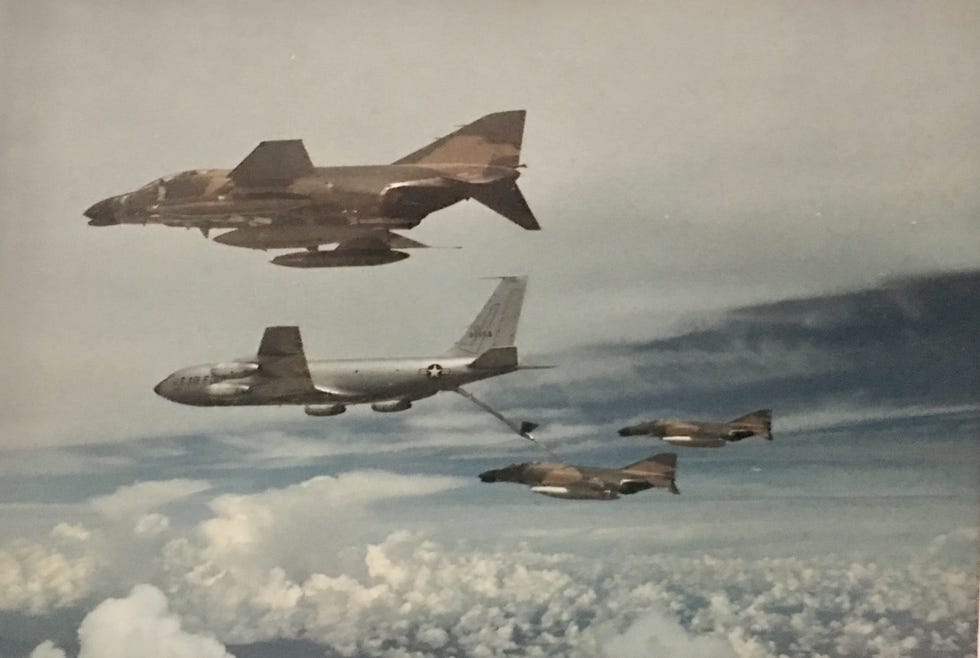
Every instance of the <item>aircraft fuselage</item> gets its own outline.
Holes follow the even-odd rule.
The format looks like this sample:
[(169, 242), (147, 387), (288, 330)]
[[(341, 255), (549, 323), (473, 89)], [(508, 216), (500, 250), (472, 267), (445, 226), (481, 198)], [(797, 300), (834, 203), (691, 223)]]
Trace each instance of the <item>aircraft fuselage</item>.
[(257, 227), (273, 225), (346, 226), (375, 225), (388, 228), (411, 228), (432, 212), (449, 206), (470, 196), (471, 186), (516, 179), (520, 172), (509, 168), (469, 165), (429, 167), (414, 165), (364, 165), (314, 168), (312, 174), (276, 185), (253, 187), (236, 184), (227, 169), (191, 170), (156, 180), (134, 191), (105, 199), (86, 211), (92, 225), (135, 224), (159, 224), (210, 229)]
[(410, 401), (425, 398), (444, 390), (452, 390), (469, 383), (515, 371), (516, 367), (490, 369), (469, 367), (472, 357), (410, 357), (406, 358), (308, 361), (308, 369), (314, 388), (291, 393), (284, 397), (280, 394), (263, 392), (261, 373), (257, 371), (239, 376), (223, 377), (220, 373), (223, 363), (202, 364), (178, 370), (159, 383), (154, 390), (161, 396), (178, 403), (196, 406), (274, 405), (293, 404), (357, 404), (390, 401)]

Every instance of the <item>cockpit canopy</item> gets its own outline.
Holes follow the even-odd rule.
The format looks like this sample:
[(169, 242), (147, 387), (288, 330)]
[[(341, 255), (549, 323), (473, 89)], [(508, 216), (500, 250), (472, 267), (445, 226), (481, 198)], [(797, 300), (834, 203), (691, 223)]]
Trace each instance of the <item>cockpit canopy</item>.
[(211, 180), (206, 171), (196, 170), (189, 170), (166, 177), (157, 179), (146, 184), (134, 193), (143, 200), (149, 200), (154, 197), (158, 203), (173, 199), (180, 199), (204, 195)]

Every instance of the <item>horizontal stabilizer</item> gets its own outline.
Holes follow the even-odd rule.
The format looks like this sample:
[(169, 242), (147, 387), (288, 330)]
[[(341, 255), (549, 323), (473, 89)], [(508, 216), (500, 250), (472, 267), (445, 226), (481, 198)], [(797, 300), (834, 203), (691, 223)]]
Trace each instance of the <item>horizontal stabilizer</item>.
[(518, 366), (518, 356), (516, 347), (510, 346), (508, 347), (499, 347), (489, 349), (467, 365), (468, 368), (489, 370), (494, 369), (512, 368)]
[(248, 187), (258, 187), (284, 185), (297, 178), (313, 173), (314, 168), (302, 140), (279, 140), (275, 141), (263, 141), (228, 175), (235, 183)]
[(429, 248), (431, 246), (395, 233), (389, 233), (388, 247), (395, 249)]
[(517, 185), (512, 179), (502, 183), (473, 187), (470, 192), (472, 198), (526, 230), (540, 230), (540, 226)]

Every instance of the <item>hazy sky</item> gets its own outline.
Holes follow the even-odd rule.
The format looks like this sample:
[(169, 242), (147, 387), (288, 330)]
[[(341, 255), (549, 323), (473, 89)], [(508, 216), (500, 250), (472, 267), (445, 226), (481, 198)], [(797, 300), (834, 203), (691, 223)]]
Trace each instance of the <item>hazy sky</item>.
[[(140, 2), (0, 2), (0, 289), (6, 374), (0, 398), (0, 656), (109, 658), (126, 648), (111, 631), (144, 618), (139, 647), (173, 647), (171, 656), (305, 655), (310, 646), (326, 655), (496, 655), (519, 646), (530, 655), (736, 655), (962, 655), (975, 637), (976, 407), (975, 275), (942, 276), (980, 269), (980, 9), (976, 2), (649, 3), (522, 2), (207, 2), (153, 5)], [(459, 398), (425, 400), (404, 417), (355, 410), (338, 419), (308, 419), (297, 409), (204, 409), (180, 407), (152, 394), (152, 385), (180, 366), (253, 354), (265, 325), (299, 324), (311, 358), (439, 353), (456, 339), (494, 287), (479, 277), (528, 273), (530, 284), (518, 342), (528, 360), (558, 362), (558, 370), (512, 374), (473, 389), (516, 415), (547, 421), (542, 434), (582, 458), (612, 465), (650, 447), (608, 440), (612, 423), (655, 413), (732, 415), (770, 403), (777, 408), (777, 441), (681, 455), (682, 497), (637, 496), (609, 508), (564, 506), (513, 487), (486, 488), (472, 478), (479, 469), (533, 456)], [(316, 165), (386, 163), (490, 111), (527, 111), (521, 185), (544, 230), (527, 233), (475, 203), (460, 204), (428, 217), (411, 238), (463, 249), (416, 252), (406, 262), (377, 268), (309, 271), (272, 267), (269, 254), (220, 246), (194, 232), (158, 227), (89, 227), (81, 213), (93, 202), (185, 168), (234, 166), (262, 139), (303, 138)], [(898, 278), (924, 275), (929, 284), (888, 284)], [(866, 531), (837, 541), (843, 526)]]
[[(532, 283), (520, 340), (525, 352), (546, 352), (579, 343), (642, 338), (671, 331), (693, 311), (872, 284), (902, 273), (976, 267), (980, 260), (979, 9), (971, 2), (938, 4), (751, 3), (738, 10), (713, 2), (621, 5), (604, 10), (585, 3), (292, 3), (275, 12), (263, 3), (201, 3), (180, 8), (132, 3), (5, 3), (0, 70), (4, 91), (0, 168), (3, 239), (0, 253), (9, 373), (0, 396), (0, 425), (16, 445), (66, 443), (173, 430), (174, 407), (147, 392), (177, 366), (251, 353), (266, 324), (299, 323), (311, 355), (319, 357), (432, 353), (450, 345), (490, 292), (479, 276), (528, 272)], [(268, 265), (266, 254), (208, 243), (196, 233), (157, 227), (89, 227), (81, 213), (90, 203), (186, 167), (233, 166), (261, 139), (302, 137), (317, 164), (388, 163), (451, 129), (493, 110), (527, 108), (522, 187), (544, 230), (528, 234), (477, 204), (463, 204), (428, 217), (412, 237), (462, 250), (421, 252), (400, 265), (347, 271), (296, 271)]]

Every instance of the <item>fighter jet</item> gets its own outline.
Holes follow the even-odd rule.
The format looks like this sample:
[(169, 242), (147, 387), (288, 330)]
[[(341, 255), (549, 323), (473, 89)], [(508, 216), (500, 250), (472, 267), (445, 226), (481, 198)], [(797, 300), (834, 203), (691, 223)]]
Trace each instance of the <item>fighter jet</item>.
[(659, 437), (665, 441), (674, 445), (692, 447), (720, 447), (732, 442), (756, 435), (763, 435), (767, 440), (772, 440), (771, 423), (772, 413), (771, 409), (761, 409), (736, 418), (726, 423), (667, 419), (657, 419), (620, 429), (618, 433), (622, 436), (649, 435)]
[[(99, 201), (85, 211), (90, 225), (153, 224), (199, 229), (206, 238), (212, 229), (233, 229), (214, 238), (221, 244), (256, 249), (305, 249), (277, 256), (271, 262), (281, 266), (311, 268), (381, 265), (409, 257), (402, 249), (428, 247), (392, 231), (413, 228), (429, 214), (470, 197), (527, 230), (541, 228), (516, 184), (526, 111), (520, 110), (489, 114), (388, 165), (314, 167), (301, 140), (262, 141), (235, 169), (202, 169), (186, 171), (155, 180), (134, 191)], [(337, 244), (333, 250), (321, 251), (320, 245)]]
[(578, 466), (561, 463), (530, 462), (510, 465), (504, 468), (483, 472), (479, 476), (483, 482), (511, 482), (528, 485), (533, 492), (553, 497), (567, 499), (612, 500), (651, 488), (667, 489), (674, 494), (679, 493), (675, 483), (676, 457), (675, 453), (661, 453), (619, 469)]
[(432, 396), (441, 391), (462, 391), (462, 385), (524, 369), (547, 367), (520, 365), (514, 341), (526, 287), (526, 277), (504, 277), (464, 335), (443, 355), (425, 357), (308, 361), (304, 353), (299, 329), (294, 326), (279, 326), (266, 328), (256, 355), (231, 361), (193, 366), (173, 372), (153, 389), (158, 395), (175, 402), (198, 406), (279, 405), (305, 405), (305, 414), (312, 416), (334, 416), (345, 412), (348, 405), (369, 403), (376, 412), (396, 412), (410, 409), (414, 401)]

